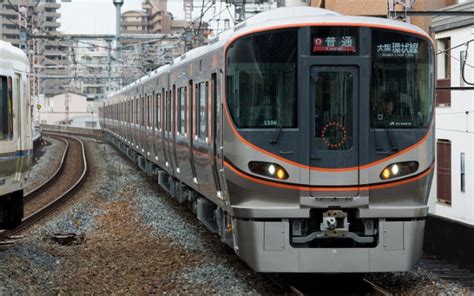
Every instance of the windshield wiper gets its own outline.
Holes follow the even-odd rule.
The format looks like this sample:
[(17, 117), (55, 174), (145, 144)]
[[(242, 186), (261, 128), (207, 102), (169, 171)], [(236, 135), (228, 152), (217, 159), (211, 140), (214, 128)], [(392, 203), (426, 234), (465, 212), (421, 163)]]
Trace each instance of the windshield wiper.
[(389, 124), (386, 111), (384, 110), (383, 109), (384, 115), (384, 120), (386, 128), (386, 131), (389, 142), (391, 146), (391, 150), (394, 151), (399, 151), (395, 138), (393, 136), (393, 132)]
[[(271, 144), (275, 144), (277, 143), (282, 129), (285, 121), (286, 121), (287, 117), (290, 112), (286, 112), (283, 116), (283, 117), (279, 124), (278, 125), (273, 137), (270, 142)], [(288, 104), (289, 101), (286, 101), (285, 108), (282, 110), (286, 110), (286, 108)]]

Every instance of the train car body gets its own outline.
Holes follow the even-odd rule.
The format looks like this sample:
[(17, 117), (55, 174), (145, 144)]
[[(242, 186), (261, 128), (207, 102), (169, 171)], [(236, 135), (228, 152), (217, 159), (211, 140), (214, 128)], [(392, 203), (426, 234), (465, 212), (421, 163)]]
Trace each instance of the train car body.
[(431, 39), (424, 31), (408, 24), (377, 18), (343, 16), (327, 10), (292, 6), (259, 14), (210, 41), (209, 45), (192, 50), (168, 65), (160, 68), (109, 97), (100, 110), (101, 125), (106, 136), (149, 174), (155, 175), (162, 187), (181, 202), (191, 202), (199, 220), (231, 247), (253, 269), (260, 272), (380, 272), (409, 270), (421, 256), (424, 224), (434, 165), (433, 102), (434, 98), (434, 53)]
[(32, 140), (31, 107), (27, 74), (29, 65), (26, 55), (19, 49), (6, 42), (0, 41), (0, 229), (8, 228), (12, 228), (18, 225), (23, 217), (23, 188), (29, 173), (32, 159)]

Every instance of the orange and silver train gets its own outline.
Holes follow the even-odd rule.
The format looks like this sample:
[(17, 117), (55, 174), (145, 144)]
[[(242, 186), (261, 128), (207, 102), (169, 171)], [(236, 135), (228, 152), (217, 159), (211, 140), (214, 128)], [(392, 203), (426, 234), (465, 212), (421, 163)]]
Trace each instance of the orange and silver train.
[(432, 41), (424, 31), (409, 24), (378, 18), (343, 16), (327, 10), (304, 7), (279, 9), (259, 14), (215, 38), (207, 45), (191, 51), (110, 96), (101, 109), (101, 123), (105, 136), (150, 175), (155, 176), (161, 186), (180, 202), (191, 203), (200, 221), (232, 248), (250, 267), (259, 272), (290, 272), (323, 273), (405, 271), (412, 268), (422, 254), (423, 233), (434, 163), (434, 53)]

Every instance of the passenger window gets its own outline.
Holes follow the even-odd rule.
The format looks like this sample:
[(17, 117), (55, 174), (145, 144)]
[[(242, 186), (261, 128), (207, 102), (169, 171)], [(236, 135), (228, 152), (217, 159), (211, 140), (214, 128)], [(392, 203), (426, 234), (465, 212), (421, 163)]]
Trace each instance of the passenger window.
[(178, 115), (178, 130), (181, 135), (184, 135), (186, 132), (186, 99), (187, 91), (186, 87), (182, 87), (178, 89), (179, 106)]
[(207, 110), (208, 102), (208, 82), (199, 83), (198, 98), (197, 106), (198, 104), (199, 108), (197, 111), (198, 134), (198, 138), (206, 141), (208, 140), (207, 136), (208, 132), (208, 114)]
[(4, 76), (0, 76), (0, 136), (0, 140), (9, 140), (13, 138), (13, 107), (12, 84), (12, 79)]
[(148, 127), (152, 127), (152, 118), (153, 120), (152, 111), (153, 111), (152, 104), (152, 97), (150, 96), (148, 96), (148, 104), (147, 108), (148, 112)]
[(157, 93), (156, 96), (156, 104), (157, 108), (156, 113), (156, 122), (157, 126), (161, 131), (161, 93)]

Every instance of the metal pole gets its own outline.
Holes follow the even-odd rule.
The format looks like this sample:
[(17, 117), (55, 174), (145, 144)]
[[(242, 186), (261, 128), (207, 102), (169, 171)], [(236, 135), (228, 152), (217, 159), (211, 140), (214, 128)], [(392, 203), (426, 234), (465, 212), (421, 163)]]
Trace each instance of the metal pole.
[(113, 2), (116, 8), (116, 44), (117, 54), (117, 58), (118, 60), (121, 56), (121, 45), (120, 47), (121, 39), (121, 8), (124, 2), (124, 0), (113, 0)]

